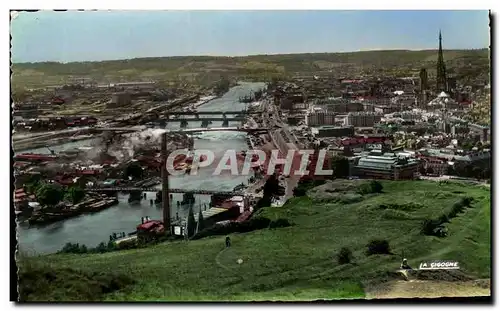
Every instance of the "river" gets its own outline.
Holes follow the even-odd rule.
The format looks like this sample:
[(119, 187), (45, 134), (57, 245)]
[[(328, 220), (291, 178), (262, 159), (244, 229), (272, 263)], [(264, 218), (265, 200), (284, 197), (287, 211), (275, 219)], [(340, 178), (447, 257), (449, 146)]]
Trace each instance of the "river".
[[(148, 216), (154, 219), (162, 219), (162, 211), (160, 207), (150, 205), (149, 200), (155, 198), (156, 193), (147, 193), (147, 198), (140, 203), (131, 205), (127, 202), (128, 194), (119, 195), (119, 204), (98, 213), (83, 215), (41, 227), (29, 227), (24, 223), (18, 225), (18, 233), (19, 249), (23, 252), (30, 254), (52, 253), (58, 251), (68, 242), (84, 244), (91, 248), (102, 242), (107, 242), (110, 234), (114, 232), (133, 232), (143, 216)], [(213, 177), (210, 170), (200, 170), (197, 176), (186, 175), (170, 177), (170, 188), (216, 190), (232, 190), (236, 185), (247, 182), (249, 176), (233, 176), (226, 174)], [(196, 149), (204, 149), (213, 151), (216, 155), (222, 155), (227, 149), (243, 150), (248, 149), (245, 140), (247, 134), (238, 132), (204, 132), (195, 139), (194, 144)], [(198, 107), (198, 111), (236, 111), (245, 109), (245, 104), (239, 102), (239, 98), (264, 87), (264, 83), (242, 83), (231, 89), (223, 96)], [(176, 202), (182, 200), (182, 194), (173, 194), (173, 203), (171, 207), (171, 216), (184, 217), (187, 213), (187, 208), (178, 208)], [(92, 144), (95, 140), (85, 140), (52, 147), (53, 150), (58, 151), (73, 148), (77, 146), (87, 146)], [(210, 195), (197, 195), (194, 212), (197, 213), (200, 208), (204, 208), (204, 203), (209, 203)], [(200, 127), (201, 122), (189, 122), (188, 128)], [(47, 147), (28, 151), (37, 152), (49, 153)], [(180, 127), (180, 123), (167, 124), (167, 128), (174, 129)], [(240, 122), (229, 122), (229, 126), (237, 126)], [(220, 126), (218, 121), (210, 126)], [(161, 185), (156, 186), (160, 189)]]

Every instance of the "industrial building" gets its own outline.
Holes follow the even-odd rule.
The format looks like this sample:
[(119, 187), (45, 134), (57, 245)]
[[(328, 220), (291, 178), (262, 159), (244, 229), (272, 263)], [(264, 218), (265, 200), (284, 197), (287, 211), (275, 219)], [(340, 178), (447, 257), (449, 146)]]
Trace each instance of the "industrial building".
[(131, 104), (131, 97), (129, 93), (123, 92), (119, 92), (121, 93), (116, 93), (112, 95), (111, 101), (107, 104), (107, 108), (114, 108), (127, 106)]
[(131, 82), (115, 83), (110, 85), (113, 87), (119, 90), (153, 90), (157, 88), (156, 83), (156, 82), (151, 81), (147, 81), (145, 82), (141, 81), (139, 82)]

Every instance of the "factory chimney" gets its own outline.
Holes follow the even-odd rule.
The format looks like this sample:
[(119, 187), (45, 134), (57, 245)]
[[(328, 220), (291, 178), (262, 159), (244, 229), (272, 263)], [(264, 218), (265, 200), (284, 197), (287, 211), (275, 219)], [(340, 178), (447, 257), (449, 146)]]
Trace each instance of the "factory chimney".
[(169, 174), (166, 166), (167, 164), (167, 159), (168, 155), (167, 148), (167, 134), (166, 132), (162, 134), (161, 143), (161, 167), (162, 189), (162, 199), (163, 217), (163, 221), (165, 228), (167, 234), (170, 234), (171, 230), (170, 217), (170, 206), (169, 183)]

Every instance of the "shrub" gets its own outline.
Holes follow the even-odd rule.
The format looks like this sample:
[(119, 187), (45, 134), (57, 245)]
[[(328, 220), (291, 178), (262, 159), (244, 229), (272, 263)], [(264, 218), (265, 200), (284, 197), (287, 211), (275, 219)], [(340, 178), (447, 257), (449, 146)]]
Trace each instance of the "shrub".
[[(425, 219), (422, 224), (421, 231), (422, 234), (431, 236), (442, 237), (446, 236), (446, 231), (442, 224), (441, 220)], [(446, 215), (442, 215), (441, 217), (445, 216), (446, 218)]]
[(461, 203), (464, 205), (462, 206), (471, 207), (471, 203), (475, 200), (471, 197), (465, 197), (461, 199)]
[(434, 230), (440, 225), (439, 221), (434, 220), (426, 218), (426, 219), (423, 220), (421, 227), (421, 233), (425, 235), (433, 235)]
[(448, 215), (444, 214), (442, 214), (439, 218), (439, 220), (438, 218), (440, 224), (447, 223), (445, 222), (449, 222), (449, 218)]
[(367, 251), (367, 255), (382, 254), (391, 254), (389, 246), (389, 242), (386, 240), (371, 240), (367, 245), (368, 249)]
[(358, 189), (358, 193), (362, 195), (364, 194), (377, 193), (381, 193), (383, 189), (383, 187), (381, 183), (377, 181), (374, 180), (370, 181), (371, 182), (361, 184)]
[(273, 221), (269, 224), (269, 228), (282, 228), (291, 226), (290, 222), (286, 219), (280, 218)]
[[(129, 241), (125, 241), (118, 243), (120, 244), (113, 244), (117, 250), (122, 250), (138, 248), (140, 246), (138, 240), (127, 240)], [(112, 250), (114, 249), (109, 249)]]
[(422, 224), (421, 230), (421, 234), (434, 236), (439, 237), (443, 237), (447, 236), (447, 231), (443, 224), (450, 221), (452, 218), (456, 217), (459, 213), (464, 212), (465, 208), (470, 206), (474, 198), (468, 197), (463, 197), (452, 205), (448, 212), (443, 214), (436, 219), (425, 219)]
[(68, 242), (64, 246), (60, 251), (57, 252), (62, 253), (72, 253), (79, 254), (86, 253), (89, 251), (85, 245), (81, 245), (78, 243), (73, 244)]
[(296, 197), (301, 197), (306, 195), (306, 190), (302, 187), (298, 186), (293, 189), (293, 195)]
[(346, 247), (342, 247), (344, 248), (341, 248), (338, 254), (336, 255), (338, 264), (341, 265), (347, 264), (351, 262), (352, 258), (352, 253), (350, 249)]
[(375, 180), (372, 180), (370, 183), (370, 187), (372, 191), (372, 193), (381, 193), (383, 189), (383, 187), (381, 183)]

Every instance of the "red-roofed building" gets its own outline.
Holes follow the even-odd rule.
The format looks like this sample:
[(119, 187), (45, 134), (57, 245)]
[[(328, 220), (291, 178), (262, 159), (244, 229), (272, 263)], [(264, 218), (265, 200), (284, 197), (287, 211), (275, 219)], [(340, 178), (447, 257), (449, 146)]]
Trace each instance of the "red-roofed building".
[(51, 103), (54, 104), (60, 105), (65, 103), (66, 102), (62, 97), (58, 96), (57, 96), (53, 98), (52, 97)]
[(143, 222), (139, 225), (137, 227), (137, 232), (138, 236), (146, 237), (146, 238), (154, 236), (159, 234), (163, 234), (165, 230), (163, 222), (158, 220), (149, 220), (147, 216), (146, 219), (142, 219)]

